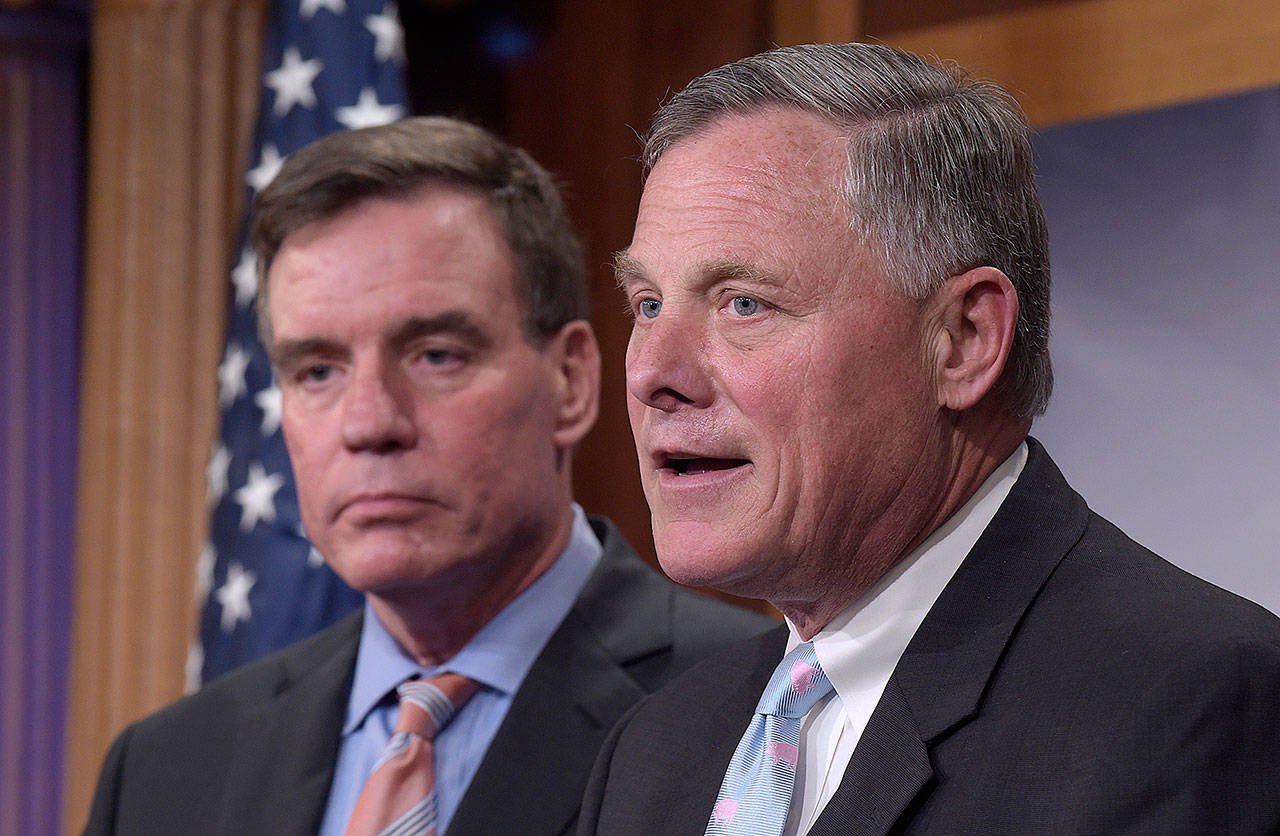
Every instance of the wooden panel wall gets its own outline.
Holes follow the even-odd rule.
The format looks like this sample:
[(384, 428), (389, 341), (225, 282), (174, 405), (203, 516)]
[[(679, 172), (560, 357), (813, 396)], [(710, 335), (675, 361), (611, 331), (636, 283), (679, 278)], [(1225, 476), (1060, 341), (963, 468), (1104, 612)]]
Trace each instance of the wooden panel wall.
[(242, 197), (246, 126), (257, 96), (262, 3), (222, 0), (100, 0), (94, 8), (84, 308), (75, 642), (69, 710), (66, 819), (68, 833), (83, 827), (95, 776), (111, 738), (127, 723), (183, 693), (184, 660), (193, 632), (194, 563), (206, 523), (204, 469), (217, 421), (214, 375), (223, 342), (229, 257)]
[(618, 0), (606, 4), (590, 0), (570, 0), (561, 4), (558, 17), (546, 43), (531, 60), (511, 68), (508, 78), (507, 138), (524, 147), (562, 181), (570, 211), (586, 246), (595, 326), (604, 357), (601, 413), (595, 429), (578, 450), (575, 462), (576, 494), (588, 511), (610, 516), (642, 554), (653, 555), (647, 508), (643, 499), (624, 400), (623, 360), (629, 327), (611, 270), (611, 253), (628, 245), (640, 192), (637, 131), (643, 130), (656, 106), (671, 92), (709, 68), (769, 46), (769, 4), (736, 0)]
[[(183, 660), (193, 627), (192, 563), (204, 530), (203, 469), (216, 418), (213, 376), (222, 342), (226, 264), (240, 192), (241, 156), (257, 87), (259, 16), (266, 0), (98, 0), (94, 40), (79, 537), (77, 614), (67, 825), (80, 827), (102, 751), (123, 723), (181, 694)], [(628, 243), (639, 187), (635, 137), (665, 94), (706, 69), (776, 43), (848, 39), (861, 32), (895, 45), (954, 58), (1015, 89), (1037, 124), (1089, 117), (1280, 83), (1280, 19), (1271, 0), (1083, 0), (1055, 2), (955, 0), (956, 14), (934, 13), (927, 27), (865, 31), (863, 21), (895, 21), (894, 0), (614, 0), (563, 0), (545, 48), (509, 74), (508, 133), (565, 181), (572, 213), (587, 243), (597, 326), (605, 354), (604, 400), (599, 426), (583, 446), (576, 465), (579, 497), (590, 510), (611, 514), (642, 551), (651, 542), (623, 402), (622, 361), (628, 328), (608, 268), (608, 254)]]
[(770, 45), (788, 45), (817, 42), (851, 42), (862, 38), (867, 7), (873, 4), (867, 0), (795, 0), (795, 2), (774, 2), (770, 4)]
[(1280, 8), (1274, 0), (1180, 0), (1174, 3), (1151, 0), (1077, 0), (1044, 4), (912, 30), (868, 34), (902, 49), (953, 59), (980, 75), (1009, 87), (1021, 101), (1031, 120), (1037, 126), (1102, 117), (1280, 84)]

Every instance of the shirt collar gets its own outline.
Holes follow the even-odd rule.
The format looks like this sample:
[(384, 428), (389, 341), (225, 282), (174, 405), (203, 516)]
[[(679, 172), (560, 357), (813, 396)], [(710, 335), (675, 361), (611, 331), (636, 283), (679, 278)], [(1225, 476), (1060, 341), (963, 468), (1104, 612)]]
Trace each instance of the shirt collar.
[(601, 557), (603, 550), (580, 506), (572, 504), (574, 517), (569, 542), (555, 562), (479, 631), (456, 655), (440, 665), (426, 668), (414, 662), (380, 622), (367, 601), (343, 735), (347, 735), (361, 726), (371, 710), (397, 685), (413, 675), (434, 676), (447, 671), (461, 673), (507, 695), (513, 694), (543, 647), (568, 612)]
[[(999, 509), (1022, 470), (1029, 453), (1024, 441), (982, 484), (969, 500), (916, 548), (814, 636), (813, 641), (821, 666), (842, 699), (877, 698), (923, 619)], [(802, 641), (791, 622), (788, 652)]]

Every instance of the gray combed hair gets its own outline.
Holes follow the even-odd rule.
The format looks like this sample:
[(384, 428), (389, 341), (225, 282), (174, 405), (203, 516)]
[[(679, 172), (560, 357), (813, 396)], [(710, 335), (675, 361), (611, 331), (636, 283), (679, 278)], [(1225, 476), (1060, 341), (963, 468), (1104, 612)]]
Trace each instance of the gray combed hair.
[(716, 68), (691, 82), (658, 110), (645, 138), (642, 159), (646, 176), (666, 150), (726, 115), (750, 114), (771, 107), (791, 107), (811, 112), (848, 131), (848, 164), (844, 192), (856, 238), (877, 253), (893, 287), (912, 298), (925, 298), (952, 276), (979, 266), (992, 266), (1007, 274), (1018, 294), (1020, 308), (1013, 346), (999, 387), (1015, 417), (1029, 418), (1045, 411), (1054, 381), (1048, 349), (1050, 277), (1047, 233), (1035, 183), (1028, 122), (1015, 100), (997, 85), (973, 79), (955, 64), (936, 65), (912, 54), (881, 45), (850, 43), (805, 45), (775, 49)]

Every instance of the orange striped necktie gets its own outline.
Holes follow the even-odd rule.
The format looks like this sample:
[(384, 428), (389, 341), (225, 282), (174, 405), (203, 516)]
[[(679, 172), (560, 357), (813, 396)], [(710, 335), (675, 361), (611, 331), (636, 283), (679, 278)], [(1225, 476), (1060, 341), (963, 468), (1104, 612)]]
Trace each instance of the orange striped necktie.
[(359, 797), (345, 836), (435, 836), (437, 819), (433, 743), (435, 736), (480, 687), (478, 682), (456, 673), (447, 673), (430, 679), (410, 679), (398, 686), (399, 715), (393, 734)]

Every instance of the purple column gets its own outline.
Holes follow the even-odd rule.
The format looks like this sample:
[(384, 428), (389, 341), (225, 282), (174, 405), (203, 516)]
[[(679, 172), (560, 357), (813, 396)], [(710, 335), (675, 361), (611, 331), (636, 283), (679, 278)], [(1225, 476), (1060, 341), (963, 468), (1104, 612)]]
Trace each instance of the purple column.
[(50, 2), (19, 10), (0, 10), (0, 498), (0, 835), (60, 832), (64, 730), (72, 609), (76, 466), (81, 206), (83, 82), (88, 15), (84, 3)]

